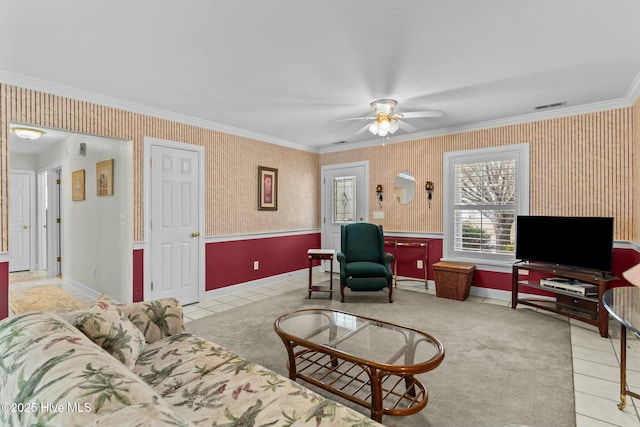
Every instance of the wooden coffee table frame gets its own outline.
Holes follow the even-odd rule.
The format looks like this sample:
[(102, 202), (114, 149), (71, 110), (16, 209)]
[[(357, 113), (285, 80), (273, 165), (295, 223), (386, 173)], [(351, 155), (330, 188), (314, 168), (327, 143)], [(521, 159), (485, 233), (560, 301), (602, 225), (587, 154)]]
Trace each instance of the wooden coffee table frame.
[[(428, 393), (426, 388), (415, 375), (430, 371), (439, 366), (444, 357), (444, 347), (435, 337), (420, 330), (361, 316), (356, 316), (376, 325), (384, 324), (397, 327), (406, 333), (406, 345), (398, 349), (388, 363), (380, 363), (354, 356), (331, 347), (314, 343), (302, 337), (293, 336), (281, 330), (279, 326), (280, 320), (288, 316), (307, 311), (325, 311), (330, 323), (310, 333), (313, 336), (330, 328), (331, 345), (336, 345), (359, 331), (355, 331), (347, 336), (335, 338), (336, 325), (331, 321), (331, 314), (336, 313), (352, 314), (334, 310), (307, 309), (292, 312), (279, 317), (274, 323), (274, 329), (285, 345), (288, 355), (287, 365), (290, 379), (295, 380), (299, 378), (316, 386), (370, 409), (372, 419), (380, 423), (383, 415), (404, 416), (415, 414), (423, 409), (428, 402)], [(435, 355), (425, 363), (414, 364), (413, 357), (416, 346), (423, 341), (430, 342), (435, 348)], [(398, 361), (403, 355), (405, 359), (402, 365), (393, 363)], [(369, 323), (358, 328), (361, 330), (370, 325)]]

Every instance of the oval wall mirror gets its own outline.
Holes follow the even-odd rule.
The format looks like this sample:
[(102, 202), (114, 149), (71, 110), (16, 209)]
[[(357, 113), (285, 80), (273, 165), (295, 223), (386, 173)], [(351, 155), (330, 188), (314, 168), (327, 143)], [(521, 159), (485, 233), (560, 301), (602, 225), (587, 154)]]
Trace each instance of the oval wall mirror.
[(404, 205), (409, 203), (414, 197), (416, 188), (415, 177), (408, 171), (404, 170), (404, 171), (399, 172), (394, 182), (394, 197), (398, 200), (400, 204)]

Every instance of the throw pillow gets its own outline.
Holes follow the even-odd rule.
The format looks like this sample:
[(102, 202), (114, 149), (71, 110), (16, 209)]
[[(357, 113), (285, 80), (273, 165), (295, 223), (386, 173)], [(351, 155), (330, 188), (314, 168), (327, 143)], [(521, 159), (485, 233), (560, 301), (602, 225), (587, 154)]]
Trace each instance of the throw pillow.
[(78, 318), (78, 328), (93, 341), (129, 368), (133, 368), (137, 358), (146, 345), (144, 336), (118, 308), (108, 296), (102, 295), (90, 309), (82, 316)]
[(165, 298), (152, 301), (127, 304), (119, 304), (117, 306), (139, 330), (143, 333), (147, 343), (152, 343), (166, 337), (185, 332), (182, 307), (180, 302), (174, 298)]

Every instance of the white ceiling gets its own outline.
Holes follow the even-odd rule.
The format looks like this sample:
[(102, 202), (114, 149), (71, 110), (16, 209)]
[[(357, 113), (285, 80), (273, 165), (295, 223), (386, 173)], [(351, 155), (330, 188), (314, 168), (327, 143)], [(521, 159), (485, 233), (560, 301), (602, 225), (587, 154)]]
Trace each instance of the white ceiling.
[[(442, 110), (443, 117), (406, 120), (420, 130), (411, 135), (398, 130), (391, 142), (436, 134), (631, 105), (640, 93), (640, 0), (401, 0), (393, 2), (377, 0), (272, 1), (164, 0), (23, 0), (3, 2), (0, 8), (0, 81), (203, 126), (275, 143), (321, 152), (336, 149), (338, 140), (354, 144), (339, 146), (343, 148), (378, 142), (368, 133), (353, 135), (365, 122), (332, 120), (370, 115), (369, 102), (379, 98), (393, 98), (399, 102), (397, 111)], [(535, 112), (534, 106), (564, 102), (564, 106)]]

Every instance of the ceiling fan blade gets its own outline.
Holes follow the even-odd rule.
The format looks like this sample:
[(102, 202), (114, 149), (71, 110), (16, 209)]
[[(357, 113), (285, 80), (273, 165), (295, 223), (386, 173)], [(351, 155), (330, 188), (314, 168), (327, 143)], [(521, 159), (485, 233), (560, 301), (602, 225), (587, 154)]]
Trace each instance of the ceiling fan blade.
[(414, 118), (435, 117), (440, 117), (444, 114), (441, 111), (437, 110), (429, 110), (427, 111), (423, 111), (409, 112), (397, 113), (404, 118)]
[(353, 118), (337, 119), (333, 119), (329, 121), (343, 121), (362, 120), (374, 120), (377, 118), (375, 117), (356, 117), (358, 118)]
[(419, 129), (414, 126), (409, 124), (401, 120), (398, 120), (397, 122), (399, 127), (404, 131), (410, 133), (410, 132), (414, 132), (418, 130)]
[(354, 135), (359, 135), (363, 133), (369, 129), (370, 125), (370, 123), (367, 123), (366, 125), (361, 128), (356, 132), (355, 131)]

